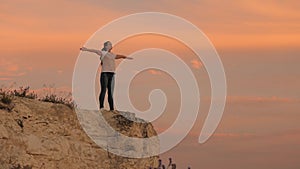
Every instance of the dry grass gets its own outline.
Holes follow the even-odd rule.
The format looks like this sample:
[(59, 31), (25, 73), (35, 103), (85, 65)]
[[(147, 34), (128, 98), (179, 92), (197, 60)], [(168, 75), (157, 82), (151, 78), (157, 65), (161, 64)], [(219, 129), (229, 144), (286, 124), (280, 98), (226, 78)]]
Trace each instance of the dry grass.
[[(22, 86), (17, 89), (5, 88), (0, 88), (0, 102), (7, 105), (11, 105), (12, 101), (14, 97), (21, 97), (25, 98), (34, 99), (45, 102), (49, 102), (57, 104), (63, 104), (68, 106), (69, 108), (74, 109), (76, 106), (74, 102), (71, 97), (71, 93), (68, 95), (64, 97), (62, 96), (58, 96), (53, 90), (55, 91), (55, 89), (50, 89), (49, 87), (47, 91), (46, 89), (44, 92), (45, 95), (39, 98), (37, 94), (33, 91), (31, 92), (29, 86), (25, 87)], [(1, 105), (0, 107), (1, 109)]]

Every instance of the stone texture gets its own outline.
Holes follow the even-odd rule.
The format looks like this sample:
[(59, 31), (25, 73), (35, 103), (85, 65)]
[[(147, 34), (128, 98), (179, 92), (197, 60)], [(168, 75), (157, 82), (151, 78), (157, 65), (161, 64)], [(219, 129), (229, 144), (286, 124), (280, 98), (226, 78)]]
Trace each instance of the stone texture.
[[(0, 109), (0, 168), (6, 169), (18, 164), (21, 166), (32, 166), (32, 168), (47, 169), (57, 168), (88, 169), (122, 169), (140, 169), (158, 166), (158, 156), (145, 157), (150, 153), (158, 151), (159, 144), (158, 140), (154, 139), (150, 142), (144, 141), (140, 142), (134, 146), (127, 142), (119, 142), (121, 134), (132, 137), (141, 138), (145, 138), (157, 135), (151, 123), (148, 123), (141, 119), (137, 119), (133, 113), (117, 111), (116, 112), (102, 111), (103, 118), (116, 132), (110, 133), (104, 121), (92, 117), (99, 116), (100, 111), (89, 111), (85, 110), (80, 112), (91, 113), (87, 114), (77, 113), (65, 105), (42, 102), (37, 100), (15, 97), (13, 101), (14, 107), (12, 110)], [(137, 152), (144, 153), (145, 158), (130, 158), (121, 156), (108, 152), (101, 145), (115, 148), (116, 152), (123, 151), (128, 152), (133, 154)], [(83, 121), (80, 126), (78, 118), (82, 118), (90, 121)], [(89, 135), (83, 130), (90, 130)], [(97, 131), (93, 126), (98, 126)]]
[(0, 139), (8, 139), (9, 136), (7, 131), (5, 127), (4, 126), (0, 124)]

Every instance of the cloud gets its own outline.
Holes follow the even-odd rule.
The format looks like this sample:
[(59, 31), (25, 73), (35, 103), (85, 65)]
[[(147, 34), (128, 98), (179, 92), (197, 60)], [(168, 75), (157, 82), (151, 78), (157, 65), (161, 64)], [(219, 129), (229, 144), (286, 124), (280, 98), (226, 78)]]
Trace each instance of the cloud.
[[(229, 103), (298, 103), (300, 102), (300, 98), (288, 97), (270, 96), (271, 97), (265, 96), (239, 96), (230, 95), (226, 96), (226, 101)], [(212, 101), (210, 97), (205, 97), (204, 96), (203, 101), (208, 102)], [(218, 99), (215, 100), (218, 101)]]
[(222, 138), (243, 138), (248, 137), (246, 138), (251, 137), (257, 136), (253, 133), (248, 133), (244, 132), (246, 133), (242, 133), (226, 132), (221, 133), (219, 132), (215, 132), (213, 135), (213, 137)]
[[(209, 36), (217, 47), (228, 48), (272, 47), (292, 47), (299, 46), (300, 35), (298, 31), (299, 23), (294, 21), (295, 19), (299, 20), (299, 13), (294, 7), (297, 2), (293, 1), (286, 3), (247, 1), (231, 3), (216, 1), (195, 1), (188, 3), (181, 1), (175, 1), (171, 3), (167, 1), (161, 1), (158, 7), (156, 2), (134, 3), (111, 1), (102, 2), (93, 0), (85, 1), (60, 1), (61, 6), (57, 6), (57, 1), (36, 1), (31, 0), (22, 2), (8, 1), (0, 7), (1, 12), (0, 17), (1, 22), (0, 31), (0, 35), (3, 39), (0, 43), (0, 50), (5, 51), (14, 52), (15, 47), (18, 46), (18, 50), (36, 50), (37, 45), (42, 50), (55, 48), (61, 50), (62, 45), (71, 43), (75, 45), (86, 40), (92, 33), (105, 24), (121, 16), (136, 12), (148, 11), (152, 9), (177, 15), (191, 21), (205, 31)], [(258, 15), (265, 11), (263, 19)], [(133, 9), (133, 12), (128, 12), (128, 9)], [(185, 8), (177, 8), (180, 6), (185, 6)], [(280, 20), (277, 16), (281, 16)], [(195, 11), (202, 11), (200, 13)], [(210, 9), (217, 8), (214, 10)]]
[(4, 79), (5, 80), (10, 80), (15, 77), (18, 77), (23, 76), (27, 73), (25, 71), (21, 70), (20, 71), (20, 66), (16, 63), (7, 59), (3, 58), (1, 58), (0, 63), (0, 78)]
[(289, 1), (289, 3), (287, 3), (279, 1), (272, 1), (272, 3), (265, 1), (261, 1), (253, 0), (251, 1), (240, 1), (241, 7), (245, 10), (253, 13), (263, 15), (261, 16), (266, 16), (273, 17), (278, 19), (278, 17), (288, 19), (290, 19), (294, 18), (295, 19), (300, 17), (300, 14), (298, 10), (295, 5), (300, 2), (294, 1)]
[(4, 78), (0, 77), (0, 80), (3, 81), (9, 81), (13, 79), (11, 78)]
[(65, 49), (65, 44), (74, 44), (83, 43), (95, 31), (101, 26), (113, 19), (118, 13), (115, 11), (110, 11), (101, 6), (93, 6), (90, 4), (83, 3), (82, 1), (72, 1), (63, 0), (58, 2), (56, 1), (36, 1), (30, 0), (28, 1), (21, 2), (8, 1), (4, 4), (0, 6), (1, 13), (0, 16), (1, 23), (0, 24), (0, 36), (2, 40), (0, 42), (0, 50), (7, 53), (6, 54), (24, 51), (24, 50), (33, 52), (39, 50), (51, 49), (59, 50)]
[[(300, 35), (299, 33), (273, 33), (268, 30), (273, 26), (267, 27), (269, 26), (264, 26), (264, 31), (258, 32), (247, 33), (247, 32), (236, 34), (238, 33), (222, 33), (220, 32), (210, 35), (210, 38), (216, 47), (216, 48), (239, 49), (247, 49), (251, 48), (262, 49), (273, 49), (274, 47), (283, 48), (292, 48), (299, 47), (299, 43)], [(284, 30), (282, 31), (286, 31), (288, 30)], [(275, 24), (270, 24), (273, 25)]]
[(159, 75), (163, 74), (159, 71), (151, 69), (152, 70), (148, 70), (148, 74), (149, 73), (153, 75)]
[(62, 74), (63, 72), (63, 70), (57, 70), (58, 75), (59, 74)]
[(199, 69), (203, 66), (201, 62), (196, 59), (193, 59), (191, 62), (193, 68), (198, 69)]
[[(257, 135), (256, 133), (250, 132), (239, 132), (241, 131), (233, 132), (229, 132), (231, 131), (225, 132), (227, 131), (221, 132), (215, 131), (212, 136), (212, 137), (219, 138), (245, 138), (256, 137)], [(191, 130), (188, 135), (190, 137), (196, 140), (198, 140), (198, 139), (200, 132), (201, 131), (195, 130)], [(159, 133), (161, 133), (165, 131), (169, 128), (169, 126), (165, 126), (163, 125), (161, 126), (155, 126), (155, 130)], [(185, 133), (182, 131), (173, 131), (169, 133), (172, 135), (182, 135)]]
[(275, 96), (268, 97), (252, 96), (227, 96), (227, 101), (231, 103), (244, 103), (242, 102), (251, 103), (296, 103), (300, 102), (300, 99), (296, 98), (281, 97)]
[(26, 74), (26, 72), (11, 72), (7, 71), (9, 72), (0, 72), (0, 76), (15, 77), (17, 77), (22, 76)]

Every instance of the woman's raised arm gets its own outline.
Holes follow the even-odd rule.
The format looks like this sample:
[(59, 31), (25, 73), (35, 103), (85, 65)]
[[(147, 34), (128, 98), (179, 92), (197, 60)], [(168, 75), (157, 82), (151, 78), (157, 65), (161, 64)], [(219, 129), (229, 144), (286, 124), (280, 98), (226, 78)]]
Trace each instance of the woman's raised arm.
[(93, 49), (89, 49), (85, 47), (81, 47), (80, 50), (85, 51), (92, 52), (98, 54), (100, 56), (102, 56), (102, 52), (99, 50)]

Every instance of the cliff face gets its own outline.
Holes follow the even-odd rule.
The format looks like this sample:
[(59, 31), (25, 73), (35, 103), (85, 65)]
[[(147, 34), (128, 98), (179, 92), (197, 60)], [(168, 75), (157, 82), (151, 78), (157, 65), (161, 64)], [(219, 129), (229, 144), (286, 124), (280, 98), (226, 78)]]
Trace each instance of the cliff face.
[[(145, 158), (129, 158), (116, 155), (108, 152), (104, 149), (98, 146), (83, 130), (79, 122), (75, 111), (64, 105), (49, 103), (31, 99), (15, 97), (9, 107), (0, 102), (0, 168), (5, 169), (20, 165), (20, 168), (26, 167), (52, 169), (50, 168), (75, 169), (107, 169), (126, 168), (130, 169), (141, 168), (157, 167), (158, 163), (158, 156), (153, 156)], [(117, 131), (125, 135), (133, 137), (144, 138), (157, 135), (153, 127), (150, 123), (139, 123), (128, 120), (126, 116), (133, 116), (133, 113), (123, 112), (114, 112), (104, 111), (102, 114), (108, 123)], [(122, 144), (114, 144), (117, 147), (122, 147)], [(145, 148), (145, 145), (141, 145), (140, 148)], [(112, 144), (109, 140), (106, 144)]]

